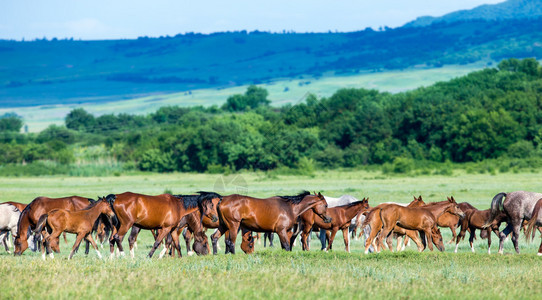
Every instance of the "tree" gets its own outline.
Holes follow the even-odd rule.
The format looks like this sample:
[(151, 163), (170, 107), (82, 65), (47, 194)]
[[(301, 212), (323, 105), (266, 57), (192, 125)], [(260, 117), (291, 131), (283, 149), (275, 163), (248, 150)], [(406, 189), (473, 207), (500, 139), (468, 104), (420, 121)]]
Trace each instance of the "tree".
[(73, 110), (67, 115), (65, 119), (65, 123), (67, 128), (79, 131), (91, 131), (95, 124), (95, 119), (93, 115), (92, 115), (82, 108), (78, 108)]
[(21, 117), (15, 114), (4, 114), (4, 115), (0, 117), (0, 132), (8, 131), (13, 132), (18, 132), (21, 130), (23, 123)]

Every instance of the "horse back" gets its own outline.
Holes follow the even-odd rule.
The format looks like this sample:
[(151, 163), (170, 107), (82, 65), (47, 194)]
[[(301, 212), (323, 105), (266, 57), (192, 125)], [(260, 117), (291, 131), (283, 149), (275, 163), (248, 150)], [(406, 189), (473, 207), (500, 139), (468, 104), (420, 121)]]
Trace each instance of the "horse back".
[(512, 217), (517, 217), (525, 219), (530, 219), (535, 205), (538, 200), (542, 197), (542, 193), (538, 193), (525, 191), (514, 191), (516, 192), (511, 192), (506, 195), (506, 198), (503, 203), (503, 206), (507, 214)]

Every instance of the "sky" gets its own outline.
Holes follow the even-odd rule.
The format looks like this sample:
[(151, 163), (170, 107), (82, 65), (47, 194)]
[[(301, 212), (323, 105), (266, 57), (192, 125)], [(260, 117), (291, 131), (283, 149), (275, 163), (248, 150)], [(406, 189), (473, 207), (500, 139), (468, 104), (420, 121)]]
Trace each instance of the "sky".
[(483, 4), (491, 4), (503, 2), (503, 0), (320, 0), (130, 0), (0, 0), (0, 39), (31, 40), (38, 38), (70, 38), (86, 40), (113, 39), (130, 39), (142, 36), (156, 37), (189, 32), (208, 33), (226, 31), (255, 30), (276, 32), (289, 31), (301, 32), (354, 31), (370, 27), (376, 29), (382, 26), (398, 27), (420, 16), (439, 16), (461, 9), (470, 9)]

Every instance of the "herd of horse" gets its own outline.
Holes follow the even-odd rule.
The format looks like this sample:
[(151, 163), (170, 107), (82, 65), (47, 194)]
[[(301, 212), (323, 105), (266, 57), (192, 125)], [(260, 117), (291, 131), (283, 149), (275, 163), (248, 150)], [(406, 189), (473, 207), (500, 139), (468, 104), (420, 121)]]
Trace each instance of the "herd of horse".
[[(181, 255), (180, 236), (184, 236), (188, 254), (207, 255), (210, 251), (206, 229), (216, 229), (211, 236), (213, 254), (217, 254), (219, 237), (225, 235), (225, 252), (235, 254), (236, 238), (241, 231), (241, 249), (246, 253), (253, 253), (255, 239), (262, 231), (272, 244), (272, 233), (277, 233), (282, 249), (289, 251), (300, 234), (302, 250), (309, 250), (311, 232), (319, 230), (322, 249), (331, 250), (336, 232), (342, 230), (346, 252), (350, 252), (350, 237), (358, 238), (365, 234), (365, 253), (379, 252), (386, 247), (393, 252), (393, 237), (397, 238), (397, 251), (403, 251), (408, 241), (412, 240), (420, 252), (427, 248), (433, 251), (433, 245), (442, 252), (445, 248), (440, 228), (450, 228), (453, 237), (449, 243), (456, 243), (455, 252), (468, 230), (470, 234), (469, 242), (472, 252), (476, 230), (480, 230), (482, 239), (487, 237), (490, 254), (492, 232), (500, 238), (499, 253), (503, 254), (503, 243), (511, 232), (515, 251), (519, 253), (519, 241), (520, 231), (523, 227), (528, 240), (534, 238), (536, 229), (542, 233), (542, 194), (522, 191), (498, 194), (492, 199), (490, 209), (480, 210), (465, 202), (458, 204), (452, 196), (441, 202), (425, 203), (420, 195), (409, 203), (389, 202), (370, 207), (368, 197), (359, 201), (348, 194), (338, 198), (325, 197), (320, 193), (306, 191), (297, 195), (259, 198), (236, 194), (225, 196), (212, 192), (199, 192), (193, 195), (179, 195), (165, 194), (154, 196), (128, 192), (108, 195), (97, 200), (76, 196), (59, 198), (37, 197), (27, 205), (14, 202), (0, 203), (0, 240), (10, 253), (9, 233), (14, 237), (14, 255), (20, 255), (29, 248), (34, 251), (41, 250), (42, 258), (51, 257), (60, 251), (59, 242), (61, 235), (67, 233), (77, 234), (69, 259), (77, 252), (81, 242), (85, 239), (87, 255), (91, 244), (101, 258), (95, 238), (101, 243), (109, 241), (111, 259), (116, 255), (124, 257), (123, 238), (131, 230), (128, 240), (130, 255), (133, 259), (138, 234), (143, 229), (151, 231), (155, 241), (148, 255), (151, 258), (162, 243), (164, 247), (160, 254), (161, 258), (169, 251), (170, 255)], [(503, 231), (499, 230), (501, 223), (507, 223)], [(537, 254), (542, 256), (542, 241)]]

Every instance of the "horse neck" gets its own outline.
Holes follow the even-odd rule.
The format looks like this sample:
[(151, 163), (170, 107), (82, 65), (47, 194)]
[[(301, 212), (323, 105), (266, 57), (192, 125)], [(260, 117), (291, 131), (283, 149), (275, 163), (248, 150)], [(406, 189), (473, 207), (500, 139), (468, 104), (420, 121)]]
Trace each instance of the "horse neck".
[(88, 219), (92, 221), (96, 220), (102, 212), (100, 208), (100, 206), (102, 205), (98, 204), (97, 205), (89, 209), (84, 211), (87, 218)]
[(453, 203), (449, 203), (445, 204), (441, 204), (426, 206), (423, 208), (427, 208), (437, 219), (446, 212), (447, 209), (453, 205)]
[[(314, 197), (305, 197), (300, 203), (296, 204), (290, 204), (292, 205), (292, 209), (295, 215), (298, 216), (302, 214), (313, 207), (319, 200), (318, 198), (314, 199), (312, 198)], [(311, 200), (304, 200), (308, 198)]]
[(345, 215), (348, 219), (352, 219), (354, 216), (358, 215), (362, 208), (363, 203), (358, 203), (358, 204), (350, 206), (345, 208)]
[(203, 227), (201, 221), (201, 213), (192, 213), (188, 218), (188, 224), (194, 233), (196, 233), (202, 231)]

